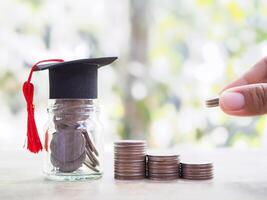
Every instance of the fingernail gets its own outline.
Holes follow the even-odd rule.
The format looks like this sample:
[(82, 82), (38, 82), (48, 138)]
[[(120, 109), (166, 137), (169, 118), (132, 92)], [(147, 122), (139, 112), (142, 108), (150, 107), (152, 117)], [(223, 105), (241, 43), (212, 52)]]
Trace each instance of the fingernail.
[(245, 105), (245, 100), (244, 96), (240, 93), (236, 92), (223, 92), (221, 96), (220, 97), (220, 104), (222, 104), (223, 108), (227, 110), (233, 110), (231, 111), (238, 110), (242, 109)]

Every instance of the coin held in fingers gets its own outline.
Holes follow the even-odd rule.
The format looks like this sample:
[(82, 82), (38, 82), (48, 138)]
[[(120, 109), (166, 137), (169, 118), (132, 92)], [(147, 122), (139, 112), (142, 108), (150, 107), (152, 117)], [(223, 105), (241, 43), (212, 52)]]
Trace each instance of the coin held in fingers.
[(214, 107), (218, 107), (219, 105), (219, 98), (217, 97), (215, 98), (209, 99), (205, 101), (206, 108), (207, 107), (209, 108)]

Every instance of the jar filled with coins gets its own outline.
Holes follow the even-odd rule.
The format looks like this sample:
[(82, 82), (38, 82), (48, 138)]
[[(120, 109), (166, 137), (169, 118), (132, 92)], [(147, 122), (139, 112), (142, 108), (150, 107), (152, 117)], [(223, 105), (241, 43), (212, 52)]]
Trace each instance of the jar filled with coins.
[[(23, 85), (23, 92), (27, 105), (27, 140), (25, 144), (30, 152), (37, 153), (44, 150), (45, 156), (44, 172), (47, 178), (54, 180), (65, 181), (72, 181), (90, 179), (97, 179), (103, 176), (103, 168), (102, 149), (104, 145), (102, 138), (102, 127), (98, 119), (99, 107), (97, 102), (98, 96), (98, 69), (102, 67), (110, 64), (118, 58), (116, 57), (103, 57), (99, 58), (93, 58), (65, 61), (61, 59), (50, 59), (40, 61), (33, 65), (30, 72), (27, 80)], [(33, 73), (48, 70), (49, 74), (49, 106), (47, 110), (49, 115), (49, 119), (45, 127), (44, 145), (39, 136), (35, 120), (33, 99), (34, 93), (34, 86), (31, 81)]]
[(46, 127), (44, 148), (46, 153), (45, 160), (44, 172), (49, 179), (62, 180), (96, 179), (102, 177), (102, 166), (101, 149), (103, 146), (101, 130), (101, 124), (98, 119), (99, 109), (96, 100), (86, 99), (56, 99), (54, 100), (50, 100), (50, 105), (48, 109), (49, 119)]

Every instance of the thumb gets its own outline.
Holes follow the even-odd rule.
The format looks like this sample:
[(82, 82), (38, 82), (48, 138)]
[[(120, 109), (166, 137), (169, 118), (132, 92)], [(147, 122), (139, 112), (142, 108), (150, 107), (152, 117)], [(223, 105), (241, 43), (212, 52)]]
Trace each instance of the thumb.
[(220, 101), (219, 103), (222, 110), (226, 113), (231, 115), (242, 116), (248, 116), (259, 115), (267, 113), (267, 83), (262, 83), (258, 84), (253, 84), (236, 87), (231, 88), (224, 91), (220, 96)]

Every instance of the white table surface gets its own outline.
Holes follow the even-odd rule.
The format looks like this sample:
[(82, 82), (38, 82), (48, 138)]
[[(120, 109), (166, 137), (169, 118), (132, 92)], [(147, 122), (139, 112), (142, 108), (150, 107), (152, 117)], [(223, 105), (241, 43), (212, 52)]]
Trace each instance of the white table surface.
[[(27, 200), (33, 199), (58, 200), (74, 200), (79, 199), (93, 200), (100, 199), (105, 200), (148, 199), (158, 199), (162, 200), (173, 199), (177, 200), (181, 199), (185, 200), (190, 199), (226, 200), (267, 199), (267, 152), (259, 151), (241, 151), (225, 149), (203, 152), (202, 155), (205, 154), (214, 161), (215, 171), (215, 179), (207, 181), (195, 181), (181, 180), (169, 182), (158, 182), (146, 180), (138, 181), (117, 181), (113, 179), (113, 165), (111, 153), (106, 155), (105, 175), (102, 179), (94, 181), (84, 182), (56, 182), (45, 180), (42, 173), (42, 155), (36, 155), (23, 151), (0, 151), (0, 200), (12, 199)], [(192, 157), (192, 153), (182, 152), (182, 158)]]

